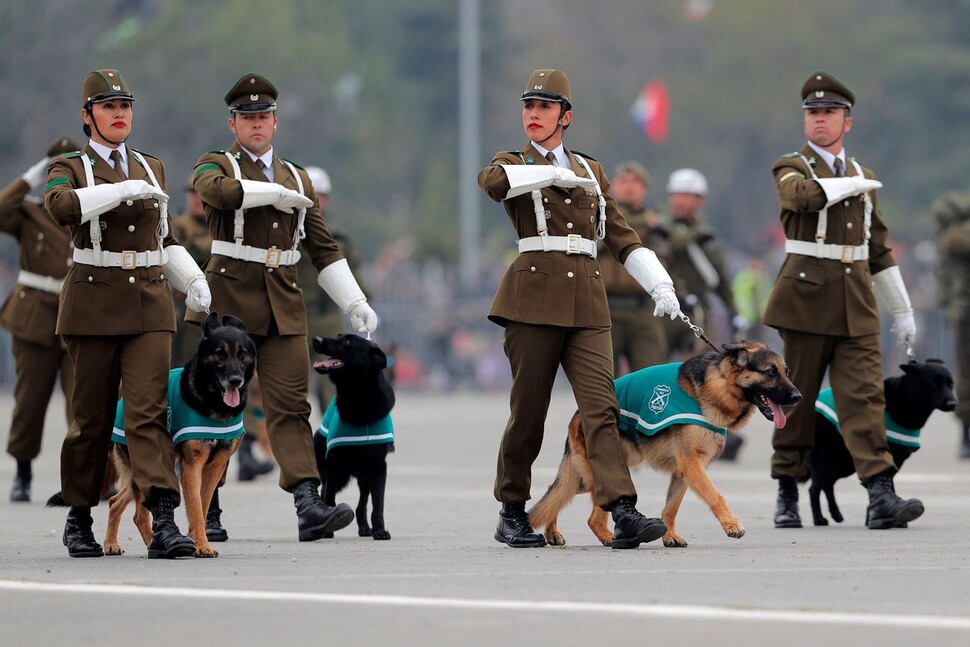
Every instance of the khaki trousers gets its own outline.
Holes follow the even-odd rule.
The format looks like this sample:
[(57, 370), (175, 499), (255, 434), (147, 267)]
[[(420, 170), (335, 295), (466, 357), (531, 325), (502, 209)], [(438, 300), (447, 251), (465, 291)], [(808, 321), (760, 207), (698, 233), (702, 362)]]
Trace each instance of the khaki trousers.
[(12, 336), (12, 350), (16, 367), (17, 380), (14, 393), (15, 401), (7, 447), (7, 452), (17, 460), (32, 461), (40, 454), (47, 409), (59, 371), (61, 376), (61, 385), (66, 401), (66, 416), (69, 427), (71, 420), (71, 395), (74, 379), (73, 365), (60, 339), (55, 340), (54, 346), (43, 346)]
[(833, 391), (843, 439), (853, 459), (856, 471), (862, 483), (881, 472), (895, 467), (885, 436), (884, 414), (885, 404), (879, 336), (875, 334), (857, 337), (840, 337), (779, 329), (784, 345), (784, 356), (791, 373), (791, 379), (804, 398), (788, 416), (787, 428), (773, 431), (772, 443), (774, 450), (771, 463), (771, 476), (776, 479), (782, 476), (803, 477), (808, 475), (808, 454), (814, 445), (815, 429), (815, 403), (827, 368)]
[(266, 419), (267, 431), (273, 453), (280, 467), (280, 487), (290, 492), (300, 482), (307, 479), (320, 479), (316, 463), (309, 420), (311, 408), (308, 398), (308, 381), (310, 366), (306, 335), (280, 335), (271, 333), (265, 336), (251, 335), (257, 347), (257, 369)]
[(525, 502), (531, 498), (531, 467), (540, 450), (553, 385), (559, 366), (563, 368), (578, 404), (584, 428), (587, 451), (597, 488), (598, 505), (606, 509), (622, 495), (636, 499), (636, 491), (629, 472), (617, 427), (618, 406), (614, 390), (610, 332), (608, 328), (570, 328), (509, 322), (505, 329), (504, 348), (509, 359), (513, 378), (510, 397), (511, 414), (499, 448), (494, 495), (498, 501), (506, 503)]
[(147, 505), (155, 489), (168, 490), (179, 501), (179, 482), (175, 472), (175, 450), (167, 426), (167, 390), (172, 336), (170, 332), (159, 331), (130, 335), (106, 336), (65, 336), (69, 354), (76, 369), (72, 403), (73, 421), (63, 443), (61, 455), (62, 492), (67, 503), (73, 506), (96, 506), (99, 501), (119, 393), (119, 385), (123, 385), (125, 401), (124, 426), (134, 482), (141, 492), (143, 501)]

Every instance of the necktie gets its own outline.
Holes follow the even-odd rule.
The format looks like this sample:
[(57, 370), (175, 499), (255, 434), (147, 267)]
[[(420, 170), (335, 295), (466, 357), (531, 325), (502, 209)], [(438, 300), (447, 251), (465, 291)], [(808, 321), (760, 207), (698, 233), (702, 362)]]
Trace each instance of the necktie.
[(261, 158), (259, 158), (255, 161), (257, 166), (263, 174), (266, 179), (270, 179), (269, 178), (266, 172), (267, 167)]
[(550, 151), (545, 156), (548, 161), (554, 166), (558, 166), (557, 161), (557, 159), (554, 153)]
[(128, 177), (124, 170), (121, 158), (120, 153), (116, 148), (110, 153), (109, 157), (113, 162), (114, 168), (121, 176), (127, 178)]
[(842, 177), (845, 175), (843, 165), (843, 161), (838, 157), (834, 159), (835, 173), (836, 177)]

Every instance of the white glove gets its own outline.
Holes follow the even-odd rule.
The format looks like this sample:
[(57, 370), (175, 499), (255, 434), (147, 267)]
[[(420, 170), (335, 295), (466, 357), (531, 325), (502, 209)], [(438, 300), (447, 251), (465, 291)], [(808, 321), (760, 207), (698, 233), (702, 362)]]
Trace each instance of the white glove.
[(165, 192), (144, 180), (127, 180), (116, 183), (102, 184), (90, 187), (80, 188), (74, 190), (78, 198), (82, 215), (81, 223), (87, 222), (94, 217), (111, 210), (124, 201), (141, 199), (154, 198), (167, 202), (170, 198)]
[(44, 184), (48, 176), (47, 169), (50, 159), (49, 157), (45, 157), (33, 165), (22, 175), (22, 179), (27, 183), (32, 192)]
[(240, 183), (244, 192), (242, 208), (247, 209), (254, 207), (271, 205), (284, 213), (293, 213), (293, 208), (305, 209), (311, 207), (314, 203), (308, 198), (297, 191), (284, 187), (282, 184), (241, 179)]
[(870, 180), (860, 175), (848, 177), (815, 179), (825, 194), (827, 202), (825, 206), (828, 207), (848, 197), (862, 194), (874, 190), (882, 188), (882, 183), (876, 180)]
[(656, 303), (654, 316), (661, 317), (668, 315), (673, 320), (680, 311), (679, 303), (677, 299), (672, 280), (654, 252), (646, 248), (641, 247), (630, 253), (624, 262), (624, 266), (630, 275), (649, 293)]
[(510, 184), (510, 188), (504, 199), (509, 199), (532, 191), (550, 186), (554, 184), (563, 188), (571, 188), (575, 187), (594, 188), (597, 184), (595, 180), (590, 178), (580, 178), (570, 169), (557, 168), (551, 165), (500, 165), (505, 171)]
[(377, 329), (378, 321), (377, 316), (367, 303), (366, 297), (360, 288), (350, 269), (346, 259), (342, 259), (325, 267), (318, 275), (318, 283), (345, 314), (351, 317), (351, 321), (356, 330), (370, 333)]
[(900, 272), (898, 266), (892, 266), (873, 275), (873, 285), (876, 296), (890, 311), (894, 317), (893, 329), (898, 345), (911, 345), (915, 339), (916, 333), (916, 327), (911, 302)]
[(185, 248), (181, 246), (173, 245), (164, 249), (167, 258), (163, 266), (168, 275), (169, 283), (177, 290), (186, 294), (186, 307), (196, 312), (207, 312), (211, 303), (211, 293), (202, 271)]

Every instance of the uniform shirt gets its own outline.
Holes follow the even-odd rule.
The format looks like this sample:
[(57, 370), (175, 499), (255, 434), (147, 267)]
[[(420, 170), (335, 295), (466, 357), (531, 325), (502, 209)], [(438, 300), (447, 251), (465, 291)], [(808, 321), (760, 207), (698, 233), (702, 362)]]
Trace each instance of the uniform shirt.
[[(167, 390), (168, 396), (167, 418), (168, 422), (167, 426), (174, 443), (178, 444), (191, 439), (229, 441), (242, 436), (245, 432), (243, 425), (243, 411), (228, 421), (212, 420), (193, 409), (182, 399), (180, 383), (183, 367), (170, 370)], [(124, 428), (124, 399), (120, 399), (117, 405), (116, 416), (112, 433), (112, 441), (121, 444), (126, 444)]]
[(317, 432), (327, 440), (327, 455), (335, 446), (353, 446), (387, 444), (394, 443), (394, 433), (392, 421), (390, 414), (375, 422), (367, 425), (352, 425), (342, 420), (337, 409), (337, 397), (335, 396), (329, 403)]
[(726, 437), (726, 429), (715, 426), (705, 418), (698, 403), (678, 385), (678, 370), (682, 363), (671, 363), (638, 370), (615, 380), (615, 390), (620, 410), (618, 425), (621, 431), (629, 436), (636, 433), (651, 436), (668, 427), (678, 424), (694, 424)]
[[(895, 422), (886, 411), (884, 415), (887, 441), (915, 449), (920, 448), (920, 441), (921, 429), (909, 429)], [(840, 423), (836, 411), (833, 390), (829, 388), (820, 392), (815, 405), (815, 410), (835, 426), (836, 430), (841, 433)]]

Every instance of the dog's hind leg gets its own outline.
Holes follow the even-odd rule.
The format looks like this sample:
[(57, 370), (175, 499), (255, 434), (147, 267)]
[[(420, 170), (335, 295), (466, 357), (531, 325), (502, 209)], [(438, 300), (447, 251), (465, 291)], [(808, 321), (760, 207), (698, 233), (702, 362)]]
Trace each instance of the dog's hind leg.
[(388, 540), (392, 537), (385, 527), (384, 514), (384, 503), (387, 473), (387, 467), (383, 459), (375, 469), (371, 492), (371, 497), (373, 508), (371, 516), (371, 523), (373, 530), (373, 538), (376, 540)]
[(195, 557), (218, 557), (217, 551), (211, 547), (205, 534), (205, 515), (207, 510), (203, 508), (201, 492), (203, 467), (208, 457), (210, 449), (201, 444), (205, 441), (187, 440), (179, 446), (180, 457), (179, 461), (182, 496), (188, 521), (188, 534), (194, 542), (196, 548)]
[(824, 526), (828, 525), (828, 521), (824, 516), (821, 510), (820, 500), (820, 496), (822, 489), (817, 480), (813, 478), (812, 483), (809, 488), (810, 501), (813, 519), (813, 524), (817, 526)]
[(133, 490), (136, 506), (133, 520), (146, 547), (150, 546), (152, 535), (152, 523), (151, 514), (149, 510), (142, 501), (141, 491), (135, 486)]
[(608, 525), (609, 513), (601, 508), (597, 502), (597, 494), (594, 486), (590, 490), (592, 502), (591, 512), (587, 520), (587, 525), (601, 543), (605, 546), (612, 546), (613, 533)]
[(687, 490), (687, 484), (684, 478), (676, 474), (671, 474), (671, 479), (668, 488), (665, 505), (660, 517), (668, 529), (663, 537), (663, 542), (666, 547), (685, 547), (689, 544), (676, 533), (676, 517)]
[(689, 487), (693, 490), (707, 503), (729, 537), (736, 538), (741, 538), (745, 533), (743, 526), (734, 514), (729, 509), (725, 499), (714, 485), (707, 474), (705, 465), (697, 455), (678, 457), (678, 467), (681, 471)]
[(363, 537), (367, 537), (372, 536), (373, 532), (367, 518), (367, 503), (372, 494), (373, 488), (373, 483), (370, 476), (359, 475), (357, 479), (359, 491), (359, 497), (358, 504), (355, 510), (355, 516), (358, 526), (358, 536)]
[[(576, 414), (569, 424), (569, 433), (564, 454), (555, 479), (546, 492), (528, 512), (530, 523), (534, 529), (544, 529), (543, 534), (550, 545), (566, 545), (565, 539), (559, 531), (557, 523), (559, 514), (577, 494), (589, 491), (588, 481), (585, 482), (576, 466), (576, 462), (589, 464), (585, 457), (585, 445), (582, 439), (581, 421)], [(574, 444), (579, 447), (578, 451), (573, 449)]]
[(844, 518), (837, 504), (834, 493), (834, 482), (822, 489), (826, 497), (830, 514), (835, 522), (842, 523)]

